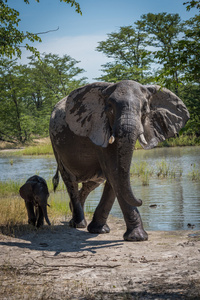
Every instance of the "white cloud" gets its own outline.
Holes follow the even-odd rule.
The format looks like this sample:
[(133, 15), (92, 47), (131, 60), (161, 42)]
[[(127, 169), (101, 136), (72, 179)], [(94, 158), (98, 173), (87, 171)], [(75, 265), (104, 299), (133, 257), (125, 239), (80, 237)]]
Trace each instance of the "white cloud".
[(75, 36), (77, 37), (67, 36), (58, 38), (54, 38), (50, 40), (41, 42), (36, 48), (41, 52), (58, 54), (61, 56), (65, 54), (81, 62), (77, 65), (87, 71), (81, 75), (88, 77), (89, 82), (93, 82), (95, 78), (100, 76), (102, 72), (100, 71), (101, 65), (109, 61), (109, 60), (106, 56), (99, 52), (95, 51), (96, 47), (98, 46), (98, 42), (105, 40), (107, 36), (89, 35), (84, 36)]

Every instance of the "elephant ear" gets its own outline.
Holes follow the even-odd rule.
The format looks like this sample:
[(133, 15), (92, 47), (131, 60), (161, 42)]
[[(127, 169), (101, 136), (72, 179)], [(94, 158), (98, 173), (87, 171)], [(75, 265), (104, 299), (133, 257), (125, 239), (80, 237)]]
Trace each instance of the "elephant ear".
[(180, 130), (185, 125), (189, 118), (189, 113), (187, 109), (182, 100), (169, 90), (165, 88), (161, 88), (158, 84), (153, 86), (146, 86), (146, 87), (150, 93), (150, 98), (149, 103), (150, 111), (144, 118), (142, 122), (143, 127), (144, 131), (144, 136), (147, 143), (145, 143), (139, 139), (140, 143), (144, 149), (150, 149), (156, 146), (158, 143), (163, 141), (168, 138), (176, 136)]
[(29, 182), (26, 183), (21, 187), (19, 191), (20, 195), (24, 200), (29, 201), (30, 201), (29, 199), (32, 195), (33, 191), (32, 184)]
[(66, 103), (66, 121), (71, 131), (77, 135), (85, 137), (89, 137), (92, 142), (97, 145), (103, 147), (107, 147), (111, 135), (110, 130), (108, 119), (105, 112), (105, 104), (104, 97), (102, 91), (109, 86), (109, 83), (93, 83), (85, 86), (74, 91), (68, 96)]

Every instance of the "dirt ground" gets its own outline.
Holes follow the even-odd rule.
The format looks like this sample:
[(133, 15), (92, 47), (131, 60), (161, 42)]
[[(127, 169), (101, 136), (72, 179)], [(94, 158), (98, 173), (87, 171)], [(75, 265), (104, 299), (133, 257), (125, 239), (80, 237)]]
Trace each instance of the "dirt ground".
[(28, 225), (22, 234), (15, 233), (15, 237), (4, 234), (0, 234), (0, 299), (130, 299), (200, 299), (200, 232), (194, 231), (177, 231), (163, 232), (159, 231), (149, 232), (149, 240), (145, 242), (124, 242), (122, 237), (125, 230), (124, 221), (110, 218), (108, 223), (111, 229), (110, 234), (98, 235), (92, 235), (85, 229), (74, 229), (69, 227), (67, 222), (59, 222), (52, 227), (45, 226), (41, 229), (33, 230)]

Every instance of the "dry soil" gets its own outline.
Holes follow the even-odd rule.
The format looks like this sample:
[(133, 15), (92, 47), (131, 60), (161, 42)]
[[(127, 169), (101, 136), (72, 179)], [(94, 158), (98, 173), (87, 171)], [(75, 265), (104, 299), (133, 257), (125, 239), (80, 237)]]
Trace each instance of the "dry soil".
[(86, 229), (74, 229), (69, 227), (68, 222), (60, 221), (51, 227), (45, 226), (41, 229), (35, 231), (26, 225), (26, 229), (21, 228), (20, 233), (14, 232), (14, 236), (6, 234), (5, 228), (1, 228), (0, 243), (0, 299), (131, 299), (200, 299), (200, 232), (194, 231), (173, 231), (167, 232), (157, 231), (149, 232), (149, 240), (145, 242), (123, 242), (123, 236), (125, 226), (123, 221), (110, 218), (109, 223), (111, 230), (110, 234), (96, 235), (89, 234)]

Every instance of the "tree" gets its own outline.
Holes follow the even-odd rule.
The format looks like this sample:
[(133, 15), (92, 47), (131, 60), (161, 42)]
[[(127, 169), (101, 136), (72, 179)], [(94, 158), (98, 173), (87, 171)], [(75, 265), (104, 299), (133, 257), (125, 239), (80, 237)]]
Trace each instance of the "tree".
[(16, 142), (14, 141), (25, 142), (29, 138), (31, 131), (33, 123), (33, 119), (31, 116), (27, 119), (28, 110), (27, 112), (27, 107), (24, 102), (24, 99), (26, 99), (27, 89), (27, 78), (23, 74), (25, 67), (17, 65), (16, 60), (12, 61), (5, 59), (1, 61), (0, 78), (1, 95), (0, 100), (0, 139), (7, 141)]
[(181, 22), (180, 16), (177, 14), (173, 14), (161, 13), (155, 14), (149, 13), (146, 15), (141, 15), (141, 22), (143, 26), (144, 31), (148, 34), (148, 44), (154, 49), (153, 51), (155, 62), (159, 67), (156, 73), (156, 81), (170, 89), (173, 89), (178, 95), (178, 88), (180, 72), (179, 71), (179, 64), (177, 60), (178, 50), (177, 43), (179, 36), (183, 29), (183, 25)]
[(197, 15), (192, 18), (186, 21), (184, 31), (184, 37), (178, 41), (179, 53), (181, 54), (179, 55), (180, 67), (184, 75), (182, 82), (183, 82), (183, 86), (181, 88), (181, 96), (184, 100), (190, 112), (190, 119), (187, 125), (188, 130), (186, 131), (189, 133), (193, 133), (200, 137), (200, 15)]
[(184, 36), (183, 38), (179, 40), (178, 45), (180, 55), (179, 56), (180, 64), (184, 72), (184, 78), (186, 82), (190, 82), (197, 83), (200, 87), (200, 15), (197, 15), (192, 18), (186, 21), (185, 20), (184, 26), (185, 24), (184, 31)]
[(191, 1), (184, 2), (183, 5), (187, 5), (186, 8), (188, 11), (192, 8), (197, 7), (195, 8), (200, 9), (200, 0), (189, 0)]
[(126, 79), (131, 79), (135, 80), (142, 81), (147, 78), (147, 72), (149, 65), (151, 61), (150, 56), (150, 51), (146, 49), (146, 33), (143, 32), (141, 24), (138, 21), (134, 29), (132, 26), (125, 26), (120, 28), (119, 32), (114, 32), (108, 35), (107, 41), (100, 41), (96, 51), (102, 52), (107, 55), (107, 57), (111, 58), (115, 61), (103, 65), (103, 72), (107, 74), (98, 78), (106, 81), (116, 81)]
[[(47, 136), (48, 134), (49, 121), (50, 115), (54, 106), (57, 102), (68, 94), (74, 89), (86, 84), (85, 77), (81, 77), (80, 76), (84, 70), (76, 66), (78, 62), (65, 54), (62, 58), (57, 55), (47, 54), (43, 54), (40, 60), (32, 56), (29, 65), (17, 65), (16, 60), (1, 59), (0, 78), (0, 86), (1, 90), (0, 101), (0, 139), (6, 141), (23, 143), (31, 138), (31, 135)], [(76, 80), (77, 75), (81, 78)]]
[[(33, 47), (28, 44), (28, 43), (37, 41), (41, 42), (41, 38), (39, 37), (40, 33), (37, 34), (28, 32), (26, 30), (26, 33), (17, 29), (20, 21), (21, 21), (19, 17), (19, 12), (11, 8), (6, 4), (7, 0), (0, 0), (0, 14), (1, 16), (0, 21), (1, 25), (0, 32), (0, 55), (6, 57), (11, 58), (15, 56), (21, 57), (22, 51), (22, 47), (30, 51), (39, 56), (39, 52)], [(82, 14), (81, 12), (79, 3), (74, 0), (59, 0), (65, 2), (74, 6), (77, 13)], [(25, 4), (29, 4), (29, 0), (24, 0)], [(40, 0), (35, 0), (38, 2)], [(28, 41), (25, 43), (26, 39)]]

